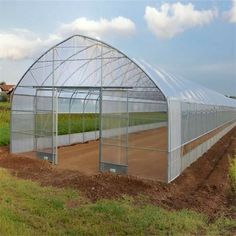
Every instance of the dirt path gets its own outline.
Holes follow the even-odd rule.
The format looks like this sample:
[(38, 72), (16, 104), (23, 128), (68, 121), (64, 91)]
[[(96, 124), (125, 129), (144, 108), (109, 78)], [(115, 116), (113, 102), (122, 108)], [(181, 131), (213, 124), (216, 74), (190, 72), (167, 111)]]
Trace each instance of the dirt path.
[[(109, 174), (99, 174), (91, 176), (86, 176), (78, 171), (54, 169), (46, 162), (21, 156), (11, 155), (6, 147), (0, 149), (0, 166), (11, 170), (11, 172), (21, 178), (34, 180), (39, 182), (43, 185), (50, 185), (58, 187), (71, 187), (77, 189), (92, 201), (103, 198), (117, 198), (125, 194), (133, 196), (137, 198), (137, 204), (142, 204), (144, 200), (153, 204), (162, 206), (169, 209), (181, 209), (185, 208), (208, 214), (212, 219), (222, 214), (235, 216), (235, 212), (232, 212), (231, 205), (232, 199), (229, 199), (228, 168), (229, 164), (228, 157), (230, 155), (236, 154), (236, 128), (234, 128), (197, 161), (184, 171), (181, 176), (171, 183), (167, 185), (162, 183), (150, 181), (144, 181), (126, 176), (121, 176)], [(148, 197), (141, 199), (137, 196), (141, 194)]]

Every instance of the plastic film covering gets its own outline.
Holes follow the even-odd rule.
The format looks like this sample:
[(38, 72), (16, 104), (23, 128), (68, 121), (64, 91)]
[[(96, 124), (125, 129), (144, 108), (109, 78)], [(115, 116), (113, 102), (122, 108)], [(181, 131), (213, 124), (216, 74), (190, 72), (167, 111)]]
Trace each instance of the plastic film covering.
[(35, 123), (35, 144), (34, 149), (38, 158), (52, 162), (53, 164), (57, 164), (57, 110), (58, 110), (57, 91), (54, 89), (37, 89), (36, 93), (35, 104), (35, 111), (34, 115)]
[(136, 99), (138, 92), (133, 90), (119, 91), (108, 91), (104, 90), (102, 91), (101, 128), (102, 137), (101, 142), (101, 158), (100, 167), (102, 171), (108, 171), (118, 173), (125, 173), (142, 178), (156, 180), (167, 181), (167, 138), (167, 106), (166, 102), (140, 99)]
[(193, 140), (215, 129), (216, 128), (228, 123), (233, 122), (236, 118), (236, 109), (226, 107), (224, 106), (208, 105), (202, 104), (186, 103), (182, 102), (181, 105), (181, 121), (182, 131), (181, 144), (185, 144), (192, 140)]
[[(186, 80), (179, 78), (163, 70), (144, 61), (139, 62), (132, 60), (115, 48), (101, 41), (79, 35), (75, 35), (56, 45), (41, 56), (26, 72), (16, 87), (12, 99), (11, 124), (11, 152), (15, 153), (28, 152), (32, 153), (48, 149), (56, 161), (57, 146), (100, 139), (100, 170), (126, 173), (140, 177), (165, 181), (170, 181), (177, 177), (189, 163), (197, 159), (200, 153), (210, 147), (207, 140), (202, 141), (206, 134), (211, 134), (211, 140), (221, 136), (216, 131), (222, 127), (221, 133), (235, 124), (236, 116), (236, 102), (218, 93)], [(197, 154), (188, 154), (198, 147), (202, 146), (202, 151), (196, 151)], [(193, 143), (193, 149), (185, 148)], [(94, 122), (88, 122), (90, 115)], [(56, 91), (57, 97), (55, 98), (52, 91)], [(195, 141), (200, 140), (197, 147)], [(55, 126), (58, 117), (58, 127)], [(58, 143), (56, 138), (58, 130)]]
[[(180, 78), (177, 77), (156, 66), (150, 64), (144, 61), (136, 61), (156, 83), (156, 84), (166, 96), (168, 103), (168, 112), (169, 116), (168, 127), (168, 154), (168, 181), (171, 181), (177, 177), (185, 168), (186, 164), (182, 164), (182, 162), (190, 164), (194, 161), (210, 148), (207, 138), (212, 136), (219, 137), (217, 130), (218, 130), (222, 127), (232, 127), (236, 120), (236, 101), (216, 92), (206, 88), (191, 81)], [(188, 154), (189, 151), (193, 154)]]
[(128, 100), (127, 91), (109, 91), (103, 90), (102, 92), (101, 123), (101, 155), (100, 166), (102, 171), (108, 171), (118, 173), (126, 173), (128, 165), (127, 153), (128, 149)]
[[(134, 91), (129, 91), (128, 96), (129, 101), (128, 104), (129, 131), (128, 134), (128, 174), (140, 177), (145, 179), (149, 179), (162, 181), (167, 182), (168, 168), (168, 126), (167, 103), (162, 101), (144, 100), (140, 100), (132, 99)], [(139, 129), (133, 131), (133, 125), (138, 124)]]

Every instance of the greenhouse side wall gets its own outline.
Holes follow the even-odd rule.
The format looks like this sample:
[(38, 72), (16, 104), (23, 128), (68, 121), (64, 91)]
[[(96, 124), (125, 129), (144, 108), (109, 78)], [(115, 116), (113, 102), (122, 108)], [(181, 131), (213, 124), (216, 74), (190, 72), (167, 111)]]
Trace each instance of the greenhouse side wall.
[(186, 154), (182, 156), (181, 161), (182, 159), (181, 166), (181, 172), (195, 161), (200, 157), (209, 149), (226, 134), (233, 128), (236, 126), (236, 122), (233, 122), (226, 126), (219, 132), (218, 132), (213, 136), (204, 142), (200, 144), (194, 148)]
[(181, 105), (179, 101), (173, 100), (174, 101), (170, 100), (168, 102), (168, 177), (167, 182), (169, 182), (175, 178), (180, 174), (181, 166), (181, 159), (180, 155), (181, 145)]
[(187, 102), (171, 101), (168, 102), (169, 108), (169, 144), (168, 167), (168, 182), (170, 182), (181, 174), (187, 167), (201, 156), (217, 142), (223, 136), (236, 126), (236, 109), (231, 107), (192, 103)]

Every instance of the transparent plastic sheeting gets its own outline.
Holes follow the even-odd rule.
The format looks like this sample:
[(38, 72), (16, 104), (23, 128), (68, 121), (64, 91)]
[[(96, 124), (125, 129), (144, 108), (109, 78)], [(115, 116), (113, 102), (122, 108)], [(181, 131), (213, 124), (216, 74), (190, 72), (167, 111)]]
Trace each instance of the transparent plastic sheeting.
[[(11, 153), (26, 152), (33, 153), (48, 149), (55, 161), (57, 156), (56, 123), (61, 114), (69, 114), (66, 128), (59, 132), (66, 133), (65, 144), (69, 145), (77, 140), (83, 141), (100, 138), (101, 143), (100, 150), (100, 168), (107, 168), (106, 162), (111, 164), (110, 168), (113, 172), (116, 166), (120, 165), (120, 171), (140, 177), (160, 180), (169, 182), (178, 176), (183, 170), (181, 166), (182, 160), (182, 147), (210, 132), (226, 125), (233, 125), (236, 120), (236, 102), (218, 93), (186, 80), (177, 78), (173, 75), (144, 61), (132, 60), (120, 51), (109, 45), (98, 40), (78, 35), (75, 35), (54, 46), (42, 55), (26, 72), (16, 87), (12, 99), (11, 124)], [(88, 134), (84, 131), (88, 129), (86, 121), (80, 121), (77, 127), (83, 135), (76, 139), (76, 130), (72, 130), (73, 114), (96, 114), (95, 129)], [(192, 156), (183, 162), (188, 163), (198, 158), (199, 154)], [(201, 153), (211, 146), (204, 146)], [(214, 137), (220, 138), (220, 134)], [(56, 95), (53, 93), (55, 88)], [(56, 101), (57, 106), (53, 105)]]
[[(218, 135), (218, 128), (226, 126), (223, 130), (228, 130), (228, 127), (232, 127), (235, 126), (236, 118), (236, 101), (216, 92), (190, 81), (175, 76), (158, 67), (141, 60), (136, 62), (153, 80), (164, 94), (168, 103), (168, 174), (168, 182), (176, 178), (184, 170), (182, 162), (190, 164), (194, 161), (210, 148), (212, 144), (211, 139), (206, 141), (200, 145), (202, 147), (201, 152), (197, 152), (197, 147), (191, 151), (191, 154), (188, 153), (183, 156), (182, 148), (186, 145), (196, 140), (201, 140), (201, 137), (211, 132), (215, 131), (215, 136), (218, 139), (223, 136)], [(236, 88), (236, 80), (234, 85)]]
[[(57, 111), (58, 107), (57, 98), (57, 92), (55, 89), (49, 90), (51, 91), (37, 89), (36, 93), (34, 110), (35, 121), (34, 119), (35, 125), (34, 129), (35, 129), (34, 149), (38, 158), (52, 162), (53, 164), (57, 164), (57, 145), (56, 141), (57, 137)], [(49, 94), (49, 96), (44, 96)]]
[[(163, 181), (167, 181), (167, 115), (167, 109), (166, 105), (146, 101), (137, 101), (133, 103), (129, 101), (129, 96), (133, 92), (127, 91), (112, 92), (112, 99), (107, 99), (111, 97), (111, 92), (107, 91), (102, 91), (102, 122), (101, 133), (102, 137), (101, 148), (101, 165), (102, 171), (122, 172), (148, 179), (157, 179)], [(139, 130), (132, 130), (135, 124), (139, 124)], [(133, 112), (137, 106), (139, 112)], [(145, 128), (141, 129), (141, 122)], [(147, 124), (151, 125), (149, 130)]]
[[(236, 103), (235, 99), (231, 99), (215, 91), (209, 89), (200, 85), (189, 80), (178, 77), (161, 69), (157, 66), (148, 63), (142, 60), (139, 61), (135, 60), (138, 65), (146, 72), (159, 88), (163, 93), (168, 100), (175, 100), (183, 102), (195, 103), (200, 104), (213, 105), (229, 107), (236, 108)], [(236, 81), (232, 86), (236, 87)]]
[(227, 122), (234, 121), (236, 117), (236, 113), (235, 109), (222, 106), (210, 105), (203, 104), (185, 103), (181, 103), (181, 128), (182, 126), (181, 144), (184, 144), (196, 138), (213, 130), (217, 127), (219, 127)]

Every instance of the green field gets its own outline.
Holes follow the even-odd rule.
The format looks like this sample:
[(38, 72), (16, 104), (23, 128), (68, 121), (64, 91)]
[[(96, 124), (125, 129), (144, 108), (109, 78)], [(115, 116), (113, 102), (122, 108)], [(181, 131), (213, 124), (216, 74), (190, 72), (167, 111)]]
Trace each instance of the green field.
[[(58, 134), (60, 135), (77, 133), (91, 131), (99, 129), (99, 114), (86, 113), (84, 114), (58, 114)], [(115, 128), (120, 127), (126, 127), (127, 125), (132, 126), (136, 125), (153, 123), (165, 121), (168, 119), (166, 113), (150, 112), (146, 113), (130, 113), (129, 118), (124, 114), (105, 114), (103, 117), (103, 129)], [(10, 104), (6, 102), (0, 102), (0, 146), (8, 145), (9, 143), (10, 131), (9, 127), (10, 125)], [(38, 135), (42, 134), (43, 135), (45, 131), (51, 128), (47, 126), (47, 121), (46, 123), (47, 115), (41, 115), (37, 115), (38, 120), (37, 124), (37, 133)]]
[(174, 211), (168, 211), (158, 207), (146, 204), (138, 205), (133, 198), (125, 196), (119, 200), (101, 200), (93, 203), (83, 197), (76, 191), (68, 189), (61, 189), (50, 187), (42, 187), (37, 183), (18, 179), (12, 176), (4, 169), (0, 169), (0, 190), (1, 194), (0, 209), (0, 235), (6, 236), (19, 235), (99, 235), (183, 235), (229, 235), (230, 230), (236, 226), (235, 221), (223, 217), (219, 218), (215, 221), (209, 221), (205, 215), (186, 210)]
[[(167, 117), (166, 113), (150, 112), (145, 113), (130, 113), (128, 118), (125, 114), (104, 114), (103, 119), (103, 129), (109, 129), (111, 128), (126, 127), (127, 125), (132, 126), (153, 123), (166, 121)], [(71, 133), (79, 133), (84, 131), (88, 131), (99, 130), (99, 115), (91, 113), (87, 113), (83, 114), (70, 114), (72, 115), (64, 114), (58, 114), (58, 133), (59, 135)]]
[(6, 102), (0, 102), (0, 146), (8, 145), (9, 143), (9, 136), (10, 130), (9, 126), (10, 122), (10, 103)]

